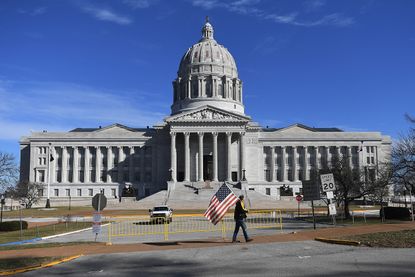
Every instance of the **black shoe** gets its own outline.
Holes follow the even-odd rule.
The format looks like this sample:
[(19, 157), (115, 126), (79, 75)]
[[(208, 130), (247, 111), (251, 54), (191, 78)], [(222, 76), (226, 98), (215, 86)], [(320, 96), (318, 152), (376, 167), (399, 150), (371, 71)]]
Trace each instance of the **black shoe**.
[(240, 243), (240, 241), (238, 240), (233, 240), (232, 243)]
[(246, 238), (246, 242), (249, 242), (254, 240), (252, 238), (248, 238), (247, 240)]

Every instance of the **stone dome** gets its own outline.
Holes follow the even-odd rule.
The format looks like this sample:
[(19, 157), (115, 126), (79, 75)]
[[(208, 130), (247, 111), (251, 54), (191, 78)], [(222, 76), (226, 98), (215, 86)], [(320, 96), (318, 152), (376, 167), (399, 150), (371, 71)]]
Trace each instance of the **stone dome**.
[(242, 83), (238, 76), (235, 60), (227, 49), (213, 38), (214, 30), (211, 24), (207, 20), (202, 29), (202, 38), (195, 44), (186, 51), (180, 62), (177, 78), (173, 81), (174, 97), (174, 102), (172, 106), (172, 114), (174, 114), (191, 109), (197, 108), (204, 105), (209, 105), (239, 113), (244, 113), (244, 108), (242, 104)]

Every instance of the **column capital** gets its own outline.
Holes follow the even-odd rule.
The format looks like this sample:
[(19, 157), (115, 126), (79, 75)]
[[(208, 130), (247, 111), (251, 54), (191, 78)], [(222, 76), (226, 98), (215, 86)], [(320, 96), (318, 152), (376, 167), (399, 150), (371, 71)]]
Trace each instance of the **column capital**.
[(232, 132), (226, 132), (226, 134), (228, 137), (232, 136)]
[(242, 136), (245, 136), (245, 131), (242, 131), (238, 133)]
[(170, 131), (170, 135), (172, 136), (176, 136), (177, 132), (173, 131)]
[(190, 137), (190, 132), (184, 132), (184, 134), (183, 132), (184, 136), (188, 137), (189, 135)]
[(203, 137), (204, 136), (204, 132), (197, 132), (197, 133), (199, 137)]
[(212, 134), (211, 132), (212, 136), (217, 137), (218, 136), (218, 132), (212, 132)]

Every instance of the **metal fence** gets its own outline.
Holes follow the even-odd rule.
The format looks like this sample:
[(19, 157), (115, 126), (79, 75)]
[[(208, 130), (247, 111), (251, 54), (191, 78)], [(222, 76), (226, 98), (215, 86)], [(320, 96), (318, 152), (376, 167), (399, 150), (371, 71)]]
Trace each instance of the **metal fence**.
[[(171, 223), (165, 222), (151, 222), (149, 216), (145, 216), (130, 218), (116, 218), (108, 227), (108, 243), (112, 244), (113, 238), (118, 237), (130, 237), (132, 236), (143, 237), (151, 235), (162, 235), (167, 242), (170, 234), (195, 233), (202, 233), (215, 232), (222, 235), (222, 238), (225, 238), (228, 231), (233, 231), (235, 225), (233, 217), (233, 214), (228, 214), (215, 226), (202, 215), (184, 215), (174, 216)], [(265, 211), (251, 212), (246, 220), (247, 227), (250, 229), (260, 229), (273, 228), (276, 230), (282, 230), (282, 215), (280, 210), (275, 210), (271, 211)]]

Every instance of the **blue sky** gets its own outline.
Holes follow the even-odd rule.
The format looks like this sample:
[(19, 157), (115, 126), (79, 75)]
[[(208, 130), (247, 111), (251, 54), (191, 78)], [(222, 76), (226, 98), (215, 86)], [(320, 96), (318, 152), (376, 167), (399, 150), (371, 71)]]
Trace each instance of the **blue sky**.
[(94, 127), (118, 123), (133, 127), (152, 126), (169, 114), (172, 100), (172, 81), (176, 76), (179, 62), (186, 49), (199, 40), (206, 14), (215, 30), (215, 39), (228, 48), (236, 60), (243, 87), (246, 113), (264, 126), (282, 127), (295, 123), (318, 127), (338, 127), (348, 131), (378, 131), (396, 138), (409, 128), (404, 113), (415, 115), (415, 1), (329, 0), (231, 0), (227, 1), (201, 0), (172, 0), (66, 1), (42, 0), (34, 1), (0, 0), (0, 150), (19, 156), (18, 139), (34, 130), (65, 131), (78, 127)]

